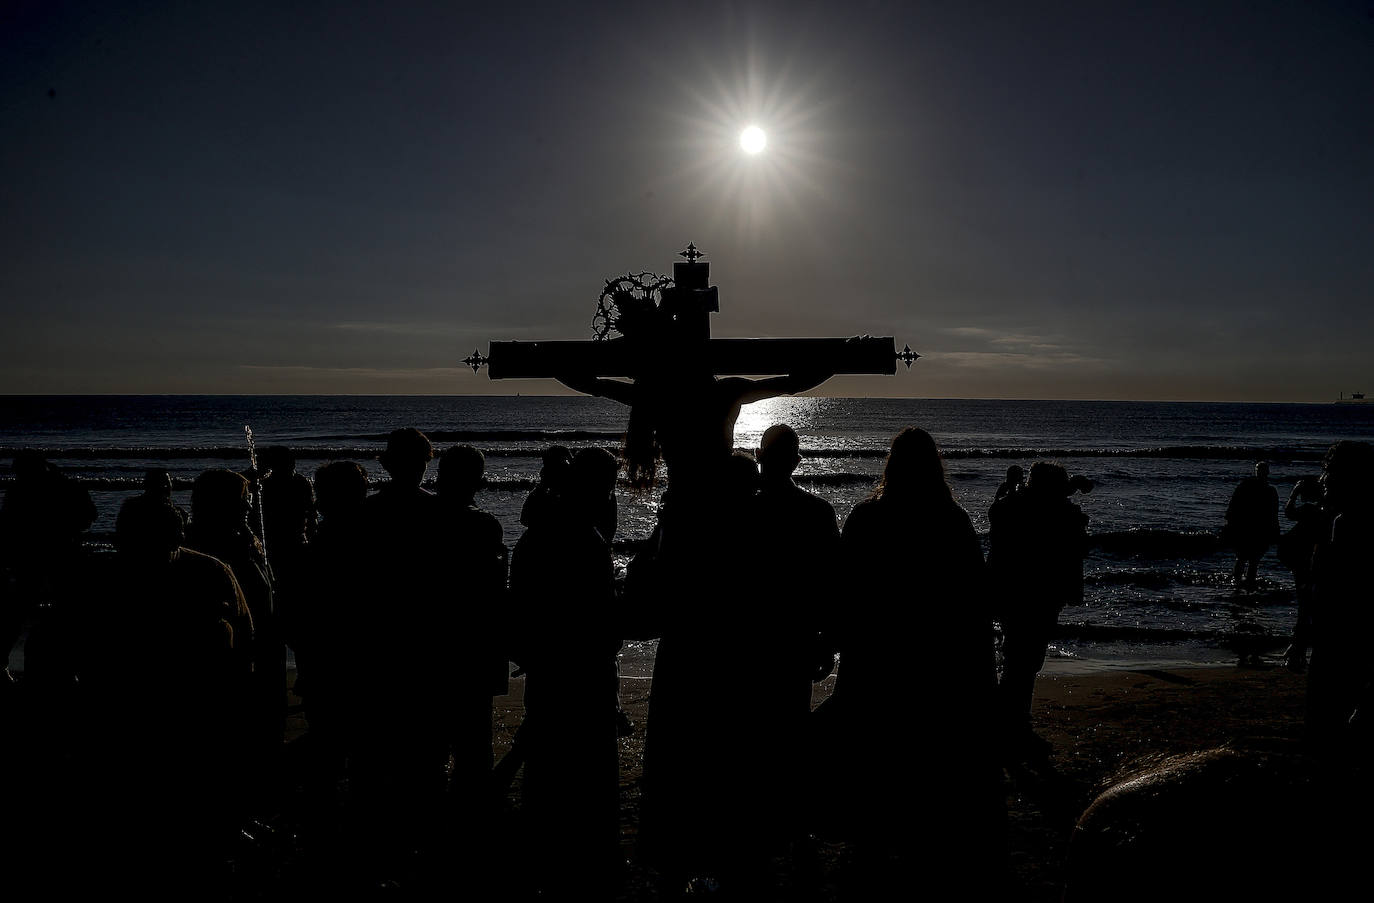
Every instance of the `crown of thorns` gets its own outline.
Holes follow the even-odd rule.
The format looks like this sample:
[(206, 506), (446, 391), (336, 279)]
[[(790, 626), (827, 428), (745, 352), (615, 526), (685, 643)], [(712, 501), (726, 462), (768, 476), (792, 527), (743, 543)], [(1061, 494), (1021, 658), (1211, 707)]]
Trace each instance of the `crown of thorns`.
[(640, 272), (609, 279), (599, 296), (592, 324), (594, 337), (599, 340), (610, 338), (614, 332), (627, 337), (649, 333), (661, 326), (662, 316), (660, 306), (663, 290), (674, 286), (671, 277), (647, 272)]

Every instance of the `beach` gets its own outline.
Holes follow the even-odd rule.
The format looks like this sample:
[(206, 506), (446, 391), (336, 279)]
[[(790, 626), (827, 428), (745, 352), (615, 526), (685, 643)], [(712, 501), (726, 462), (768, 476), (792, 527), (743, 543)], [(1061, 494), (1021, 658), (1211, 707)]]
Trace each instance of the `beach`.
[[(1258, 460), (1273, 461), (1281, 496), (1290, 481), (1318, 471), (1320, 458), (1335, 438), (1374, 436), (1370, 410), (1319, 406), (793, 398), (747, 406), (735, 433), (740, 448), (752, 448), (769, 423), (795, 424), (803, 443), (799, 484), (831, 503), (840, 523), (872, 489), (895, 431), (913, 423), (929, 426), (942, 446), (948, 482), (987, 546), (987, 506), (1008, 465), (1053, 458), (1096, 482), (1091, 494), (1073, 496), (1090, 518), (1084, 599), (1063, 609), (1035, 695), (1034, 726), (1054, 751), (1045, 767), (1010, 769), (1004, 779), (1009, 860), (1019, 898), (1058, 901), (1062, 891), (1067, 846), (1074, 822), (1110, 778), (1135, 763), (1220, 746), (1290, 750), (1300, 743), (1305, 678), (1277, 665), (1296, 618), (1292, 576), (1273, 555), (1262, 560), (1257, 591), (1239, 594), (1230, 584), (1231, 555), (1215, 534), (1236, 480)], [(91, 532), (92, 546), (106, 550), (117, 511), (138, 490), (145, 467), (168, 467), (184, 505), (191, 480), (208, 468), (245, 466), (242, 425), (250, 422), (261, 442), (290, 446), (304, 475), (328, 460), (360, 460), (375, 481), (382, 475), (375, 460), (390, 427), (419, 423), (437, 444), (471, 443), (486, 455), (486, 482), (476, 501), (501, 522), (509, 548), (523, 533), (520, 510), (549, 444), (610, 447), (624, 429), (624, 409), (589, 398), (267, 397), (12, 398), (0, 425), (2, 448), (39, 447), (92, 496), (100, 516)], [(356, 875), (317, 849), (335, 842), (313, 831), (299, 793), (288, 793), (237, 845), (228, 899), (355, 889)], [(620, 741), (621, 835), (629, 870), (622, 900), (663, 899), (636, 852), (643, 750), (655, 643), (627, 642), (621, 656), (621, 700), (636, 729)], [(821, 837), (805, 874), (783, 874), (810, 901), (856, 899), (843, 888), (850, 851)], [(494, 831), (507, 848), (483, 869), (484, 879), (516, 889), (523, 873), (518, 775)], [(654, 526), (659, 495), (620, 489), (615, 549), (618, 570)], [(910, 664), (921, 694), (942, 691), (944, 637), (928, 634), (913, 650)], [(494, 700), (496, 756), (504, 755), (523, 716), (522, 680), (513, 679), (510, 694)], [(718, 704), (749, 709), (757, 651), (741, 646), (735, 659), (735, 692)], [(439, 838), (424, 869), (433, 888), (451, 892), (452, 844)], [(286, 758), (289, 788), (299, 776), (306, 725), (296, 700)], [(722, 749), (746, 771), (768, 767), (751, 754), (750, 736), (721, 738)], [(937, 724), (916, 723), (916, 743), (954, 743)], [(902, 763), (879, 762), (874, 765), (870, 792), (881, 799), (884, 775)], [(1259, 667), (1236, 667), (1241, 651), (1261, 654)], [(27, 646), (11, 651), (10, 665), (22, 672)], [(827, 763), (812, 760), (810, 775), (823, 776)], [(817, 685), (817, 704), (834, 683)]]
[[(1053, 748), (1051, 768), (1010, 770), (1006, 777), (1009, 859), (1022, 900), (1058, 901), (1062, 895), (1065, 855), (1075, 820), (1116, 774), (1146, 761), (1222, 746), (1245, 750), (1297, 752), (1301, 738), (1306, 677), (1279, 667), (1188, 667), (1111, 666), (1077, 665), (1051, 667), (1038, 678), (1033, 713), (1035, 729)], [(626, 679), (622, 684), (622, 704), (637, 726), (633, 735), (621, 740), (622, 842), (627, 859), (634, 863), (634, 842), (649, 682)], [(807, 900), (843, 900), (844, 845), (819, 843), (820, 882), (807, 889)], [(522, 716), (522, 680), (512, 680), (512, 694), (495, 700), (497, 756), (503, 755)], [(621, 900), (650, 901), (661, 900), (650, 873), (632, 864)], [(749, 737), (733, 740), (741, 768), (761, 767), (749, 759)], [(721, 704), (749, 705), (749, 679), (741, 676), (739, 697)], [(816, 688), (817, 701), (827, 696), (833, 676)], [(873, 793), (882, 794), (882, 767), (873, 776)], [(928, 676), (933, 691), (939, 680), (939, 668), (932, 666)], [(826, 763), (817, 761), (810, 766), (817, 773)], [(921, 738), (921, 742), (939, 742), (939, 736)]]
[[(1011, 877), (1007, 899), (1058, 902), (1062, 897), (1070, 835), (1083, 810), (1114, 777), (1164, 757), (1220, 747), (1270, 754), (1300, 752), (1306, 677), (1276, 666), (1140, 667), (1078, 662), (1070, 666), (1052, 662), (1037, 682), (1033, 713), (1034, 727), (1053, 749), (1047, 765), (1008, 767), (1003, 779), (1007, 811), (1006, 843)], [(207, 877), (216, 899), (243, 901), (335, 893), (355, 895), (377, 889), (355, 871), (337, 832), (337, 815), (311, 810), (301, 784), (309, 741), (300, 699), (291, 695), (283, 794), (242, 830), (221, 873)], [(463, 852), (449, 836), (437, 837), (412, 874), (401, 877), (402, 899), (423, 899), (477, 886), (499, 889), (504, 899), (525, 899), (519, 878), (528, 873), (520, 814), (520, 775), (516, 776), (491, 832), (498, 849), (477, 875), (465, 870)], [(636, 848), (642, 769), (650, 681), (632, 678), (622, 680), (621, 701), (635, 729), (619, 741), (621, 845), (627, 868), (617, 900), (653, 903), (670, 898), (657, 883), (657, 876), (640, 863)], [(821, 837), (798, 859), (774, 860), (782, 898), (831, 903), (860, 899), (849, 889), (856, 873), (846, 844)], [(9, 827), (26, 832), (41, 800), (60, 801), (82, 784), (63, 766), (62, 739), (51, 735), (50, 757), (31, 775), (10, 775), (22, 785)], [(496, 759), (505, 754), (523, 717), (523, 678), (514, 678), (509, 693), (492, 701)], [(722, 738), (721, 749), (742, 769), (756, 772), (769, 766), (752, 756), (750, 736)], [(750, 676), (742, 670), (734, 698), (719, 700), (722, 706), (752, 706)], [(901, 762), (877, 762), (866, 784), (877, 799), (884, 793), (884, 776)], [(941, 734), (940, 724), (917, 724), (913, 743), (957, 742)], [(930, 693), (940, 692), (941, 668), (934, 662), (920, 680)], [(83, 822), (78, 802), (69, 800), (44, 818), (64, 823), (63, 810)], [(6, 728), (26, 729), (17, 707), (8, 709)], [(819, 778), (827, 763), (812, 759), (807, 774)], [(1263, 830), (1282, 840), (1286, 829), (1266, 823)], [(817, 702), (828, 693), (833, 677), (816, 687)], [(47, 744), (32, 742), (9, 748), (34, 752)], [(42, 719), (60, 731), (62, 722)], [(723, 822), (736, 814), (721, 812)]]

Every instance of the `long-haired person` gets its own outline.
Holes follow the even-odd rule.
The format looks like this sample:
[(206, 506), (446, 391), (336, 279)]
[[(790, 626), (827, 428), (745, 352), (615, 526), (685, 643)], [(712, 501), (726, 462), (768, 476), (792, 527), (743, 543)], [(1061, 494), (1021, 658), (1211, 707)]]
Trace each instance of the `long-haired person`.
[(829, 832), (841, 834), (856, 845), (856, 880), (885, 884), (914, 866), (938, 885), (964, 890), (1001, 881), (1004, 861), (1004, 807), (991, 732), (995, 677), (994, 649), (981, 546), (969, 517), (952, 495), (936, 443), (924, 429), (906, 428), (894, 438), (879, 485), (848, 515), (842, 533), (841, 605), (837, 604), (834, 627), (840, 659), (833, 696), (819, 709), (822, 750), (835, 779), (830, 788)]

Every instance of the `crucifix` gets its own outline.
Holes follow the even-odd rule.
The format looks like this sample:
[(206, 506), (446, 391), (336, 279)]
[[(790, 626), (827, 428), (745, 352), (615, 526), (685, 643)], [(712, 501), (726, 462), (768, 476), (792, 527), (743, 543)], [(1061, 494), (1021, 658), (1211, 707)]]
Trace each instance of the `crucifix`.
[(899, 359), (909, 367), (919, 355), (907, 347), (897, 353), (892, 337), (712, 339), (709, 315), (719, 311), (718, 288), (709, 284), (709, 265), (692, 243), (674, 264), (672, 278), (642, 272), (606, 280), (593, 321), (593, 341), (492, 341), (487, 357), (476, 351), (463, 361), (476, 371), (485, 364), (491, 379), (552, 377), (580, 392), (607, 397), (631, 406), (625, 453), (631, 483), (649, 483), (660, 455), (668, 467), (670, 487), (688, 487), (710, 478), (733, 449), (733, 427), (743, 404), (814, 388), (834, 374), (894, 374)]

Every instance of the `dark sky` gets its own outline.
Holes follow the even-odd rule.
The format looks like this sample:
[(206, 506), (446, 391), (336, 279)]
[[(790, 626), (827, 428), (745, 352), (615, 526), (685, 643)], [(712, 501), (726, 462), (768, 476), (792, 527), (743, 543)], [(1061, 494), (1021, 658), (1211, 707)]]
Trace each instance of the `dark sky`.
[[(457, 362), (490, 339), (585, 338), (603, 279), (631, 270), (665, 271), (689, 239), (707, 251), (721, 296), (716, 336), (890, 334), (926, 355), (907, 375), (832, 380), (825, 392), (949, 397), (1324, 400), (1374, 386), (1374, 3), (794, 3), (560, 4), (364, 3), (43, 3), (0, 6), (0, 392), (463, 393), (556, 391), (552, 381), (490, 382)], [(769, 148), (754, 158), (741, 153), (737, 136), (751, 122), (768, 132)]]

